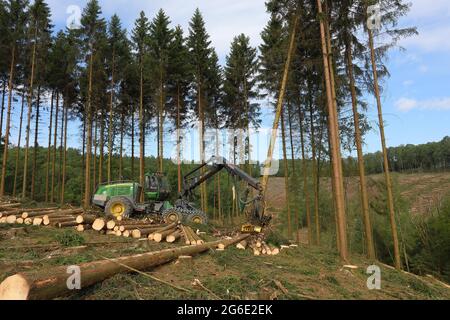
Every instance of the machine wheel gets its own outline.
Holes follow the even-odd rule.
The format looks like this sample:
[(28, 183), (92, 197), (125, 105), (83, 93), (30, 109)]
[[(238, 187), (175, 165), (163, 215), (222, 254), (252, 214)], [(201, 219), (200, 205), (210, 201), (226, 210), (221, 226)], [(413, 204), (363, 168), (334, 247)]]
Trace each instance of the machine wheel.
[(175, 208), (170, 208), (172, 209), (168, 209), (163, 212), (162, 215), (163, 218), (166, 223), (171, 223), (181, 221), (185, 220), (184, 219), (184, 212)]
[(105, 210), (105, 214), (110, 217), (116, 218), (120, 216), (126, 218), (130, 216), (134, 210), (131, 202), (128, 198), (124, 197), (116, 197), (112, 199), (106, 204)]
[(197, 210), (193, 212), (192, 211), (188, 213), (186, 219), (188, 223), (200, 224), (204, 224), (205, 226), (208, 222), (208, 219), (206, 215), (202, 212)]

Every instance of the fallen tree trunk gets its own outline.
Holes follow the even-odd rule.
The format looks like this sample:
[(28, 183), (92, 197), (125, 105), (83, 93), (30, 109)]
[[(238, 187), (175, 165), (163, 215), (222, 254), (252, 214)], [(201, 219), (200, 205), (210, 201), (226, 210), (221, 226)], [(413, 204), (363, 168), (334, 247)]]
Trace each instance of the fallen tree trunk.
[[(145, 270), (171, 261), (181, 256), (198, 254), (214, 248), (220, 243), (229, 246), (246, 239), (249, 235), (243, 234), (233, 239), (216, 241), (196, 246), (188, 246), (141, 254), (113, 259), (103, 260), (80, 264), (79, 266), (81, 282), (80, 284), (81, 288), (85, 288), (108, 278), (116, 274), (129, 271), (129, 267), (138, 270)], [(74, 291), (69, 289), (67, 283), (72, 275), (68, 270), (67, 266), (51, 268), (38, 272), (31, 271), (14, 275), (7, 278), (0, 284), (0, 300), (28, 300), (51, 299), (72, 293)]]
[(40, 211), (26, 212), (22, 213), (22, 218), (33, 217), (41, 216), (46, 215), (50, 216), (53, 215), (71, 215), (80, 214), (84, 212), (84, 210), (80, 208), (81, 209), (76, 209), (56, 210)]

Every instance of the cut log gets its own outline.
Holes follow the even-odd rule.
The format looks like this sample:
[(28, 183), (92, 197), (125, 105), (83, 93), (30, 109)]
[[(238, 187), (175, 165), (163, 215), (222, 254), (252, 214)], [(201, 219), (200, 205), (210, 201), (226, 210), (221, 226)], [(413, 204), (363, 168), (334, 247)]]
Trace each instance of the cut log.
[(176, 226), (175, 228), (167, 230), (161, 232), (159, 231), (155, 233), (154, 232), (154, 237), (153, 239), (154, 241), (159, 243), (160, 242), (168, 236), (172, 234), (176, 231)]
[(0, 219), (0, 223), (4, 223), (2, 224), (6, 223), (6, 218), (8, 217), (1, 217)]
[[(33, 212), (27, 213), (29, 214), (25, 217), (34, 217), (46, 215), (50, 216), (63, 215), (75, 215), (80, 214), (84, 212), (84, 210), (80, 208), (81, 209), (75, 209), (59, 210), (41, 211)], [(23, 213), (22, 216), (23, 218)]]
[(122, 232), (126, 231), (124, 226), (119, 226), (119, 230)]
[(71, 227), (77, 226), (79, 224), (75, 221), (70, 221), (68, 222), (60, 222), (56, 223), (56, 227), (60, 228)]
[(13, 208), (20, 207), (21, 204), (19, 203), (10, 203), (8, 204), (0, 204), (0, 208)]
[[(106, 230), (106, 236), (107, 235), (115, 235), (115, 231), (110, 230)], [(105, 230), (101, 230), (99, 231), (104, 232)]]
[(95, 220), (97, 217), (93, 215), (79, 215), (76, 217), (76, 221), (80, 224), (92, 224)]
[(119, 226), (115, 226), (112, 230), (114, 231), (118, 231), (119, 230)]
[(22, 213), (22, 218), (29, 218), (37, 216), (43, 214), (57, 211), (59, 209), (56, 207), (52, 207), (54, 208), (41, 208), (25, 209)]
[(92, 229), (92, 226), (89, 224), (79, 224), (76, 228), (77, 231), (79, 232), (83, 232), (87, 230)]
[(33, 225), (36, 226), (40, 226), (42, 224), (43, 220), (42, 218), (37, 217), (33, 219)]
[[(78, 266), (81, 274), (81, 287), (82, 289), (102, 281), (119, 273), (132, 271), (129, 269), (144, 270), (167, 263), (183, 255), (183, 256), (199, 254), (217, 246), (220, 241), (216, 241), (197, 246), (188, 246), (177, 248), (173, 248), (155, 252), (151, 252), (145, 253), (113, 259), (108, 259), (79, 264)], [(0, 300), (27, 300), (52, 299), (72, 293), (67, 283), (72, 275), (68, 270), (68, 266), (60, 266), (53, 268), (49, 268), (42, 272), (33, 271), (16, 274), (5, 279), (0, 285)], [(228, 246), (241, 241), (249, 236), (248, 233), (229, 240), (225, 240), (224, 244)]]
[(98, 218), (93, 222), (92, 227), (95, 231), (99, 231), (104, 229), (106, 225), (105, 220), (101, 218)]
[(247, 246), (247, 241), (244, 240), (240, 242), (236, 245), (236, 248), (241, 250), (245, 250)]
[(185, 239), (185, 244), (190, 245), (192, 240), (194, 240), (191, 237), (189, 232), (188, 231), (186, 226), (182, 225), (180, 227), (182, 231), (184, 239)]
[(10, 215), (6, 217), (6, 223), (10, 224), (14, 224), (16, 221), (17, 217), (14, 215)]
[(27, 225), (31, 225), (33, 221), (31, 218), (27, 218), (25, 219), (24, 220), (24, 224)]
[(166, 237), (166, 242), (171, 243), (173, 243), (179, 239), (182, 235), (182, 231), (180, 230), (176, 230), (176, 231), (172, 233)]
[(112, 220), (109, 220), (106, 224), (106, 228), (109, 230), (114, 230), (114, 229), (116, 225), (116, 221)]
[(17, 218), (16, 221), (17, 224), (23, 224), (24, 223), (24, 219), (20, 217), (21, 218)]
[(122, 236), (122, 232), (120, 230), (116, 230), (115, 233), (116, 236)]
[(166, 226), (166, 225), (161, 226), (157, 226), (149, 224), (140, 224), (138, 225), (121, 225), (118, 227), (123, 227), (124, 230), (142, 229), (150, 229), (158, 230)]
[(130, 233), (132, 233), (128, 230), (124, 230), (126, 231), (123, 231), (122, 236), (126, 238), (130, 237)]
[(132, 229), (131, 236), (136, 239), (140, 239), (141, 237), (141, 233), (139, 229), (134, 229), (133, 231)]

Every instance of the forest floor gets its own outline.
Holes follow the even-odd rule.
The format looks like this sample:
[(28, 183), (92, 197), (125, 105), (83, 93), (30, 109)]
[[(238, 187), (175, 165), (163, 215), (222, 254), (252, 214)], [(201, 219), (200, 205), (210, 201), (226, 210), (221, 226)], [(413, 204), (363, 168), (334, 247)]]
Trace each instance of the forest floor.
[[(371, 262), (360, 256), (352, 256), (352, 262), (358, 269), (344, 268), (339, 258), (335, 253), (323, 248), (311, 248), (301, 245), (297, 248), (286, 249), (276, 256), (253, 256), (252, 252), (239, 250), (233, 247), (222, 251), (213, 251), (197, 256), (192, 259), (176, 261), (148, 271), (150, 275), (184, 289), (180, 290), (141, 274), (131, 273), (119, 274), (93, 286), (75, 293), (63, 299), (216, 299), (382, 299), (450, 299), (450, 290), (432, 278), (421, 277), (396, 271), (389, 267), (381, 265), (381, 290), (369, 290), (366, 285), (369, 275), (365, 273)], [(85, 247), (78, 247), (83, 243), (73, 243), (74, 247), (45, 247), (46, 244), (53, 245), (66, 236), (67, 230), (26, 226), (15, 237), (2, 239), (0, 250), (0, 281), (13, 274), (23, 271), (49, 268), (53, 266), (72, 265), (90, 261), (128, 255), (161, 249), (170, 245), (145, 242), (121, 238), (109, 238), (110, 243), (103, 246), (92, 245), (92, 243), (106, 241), (105, 237), (93, 231), (84, 232)], [(13, 225), (0, 225), (0, 234), (14, 227)], [(209, 291), (193, 285), (195, 278), (199, 280)]]
[[(422, 277), (397, 271), (380, 263), (381, 273), (381, 290), (371, 290), (367, 289), (367, 266), (374, 264), (362, 256), (352, 255), (352, 263), (358, 269), (352, 269), (344, 267), (338, 255), (329, 249), (301, 245), (297, 248), (286, 249), (276, 256), (254, 256), (250, 250), (241, 251), (233, 247), (222, 251), (210, 251), (190, 259), (178, 260), (147, 271), (151, 275), (166, 282), (159, 282), (143, 274), (129, 273), (118, 274), (106, 280), (63, 299), (217, 299), (396, 299), (450, 299), (450, 289), (433, 278)], [(4, 225), (0, 226), (0, 281), (15, 273), (28, 270), (45, 269), (54, 266), (79, 264), (85, 262), (157, 250), (177, 245), (163, 244), (101, 235), (92, 231), (81, 232), (84, 241), (64, 241), (71, 238), (68, 230), (18, 225)], [(440, 190), (450, 189), (450, 174), (425, 174), (416, 177), (403, 175), (397, 177), (405, 196), (418, 195), (425, 200), (427, 194), (435, 194)], [(270, 181), (270, 188), (275, 192), (269, 192), (269, 205), (273, 211), (281, 210), (284, 203), (284, 180), (275, 178)], [(421, 208), (422, 201), (412, 201), (412, 208)], [(12, 236), (6, 236), (11, 228), (21, 228)], [(195, 279), (199, 280), (207, 290), (193, 284)], [(166, 283), (185, 289), (175, 288)]]

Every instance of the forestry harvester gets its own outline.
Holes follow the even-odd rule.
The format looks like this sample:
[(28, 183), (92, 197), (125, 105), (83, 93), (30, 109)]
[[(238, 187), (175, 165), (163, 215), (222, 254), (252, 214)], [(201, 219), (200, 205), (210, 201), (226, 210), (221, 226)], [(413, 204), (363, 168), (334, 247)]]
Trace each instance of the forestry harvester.
[[(203, 224), (207, 224), (207, 217), (205, 213), (195, 207), (191, 202), (195, 189), (224, 169), (231, 175), (247, 183), (247, 187), (242, 198), (239, 199), (241, 212), (248, 207), (249, 222), (262, 227), (269, 223), (271, 216), (264, 216), (264, 198), (260, 182), (236, 166), (227, 162), (223, 157), (212, 157), (209, 161), (199, 166), (184, 176), (182, 190), (174, 204), (169, 203), (171, 188), (166, 177), (161, 173), (146, 175), (144, 186), (136, 182), (130, 181), (121, 181), (99, 185), (93, 197), (93, 204), (103, 209), (107, 216), (116, 217), (128, 217), (135, 214), (159, 214), (168, 222), (182, 221)], [(250, 193), (249, 186), (256, 191), (256, 195), (253, 199), (247, 200)], [(139, 201), (143, 196), (144, 202)]]

